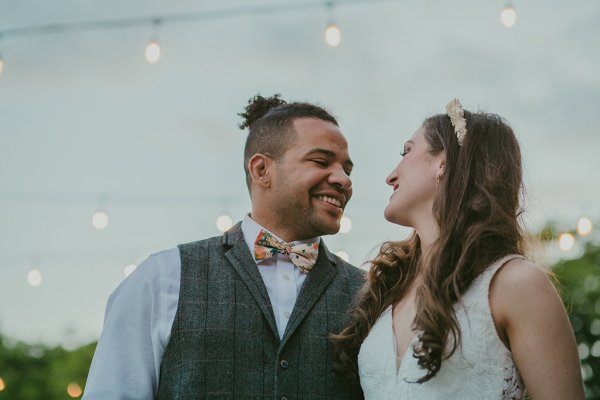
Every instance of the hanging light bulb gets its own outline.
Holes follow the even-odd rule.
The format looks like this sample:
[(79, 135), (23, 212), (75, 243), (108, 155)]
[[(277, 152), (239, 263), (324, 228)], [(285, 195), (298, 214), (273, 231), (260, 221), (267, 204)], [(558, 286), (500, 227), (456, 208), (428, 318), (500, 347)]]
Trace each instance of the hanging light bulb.
[(157, 63), (160, 57), (160, 47), (158, 41), (154, 40), (153, 40), (148, 43), (145, 53), (146, 59), (147, 61), (152, 64)]
[(108, 223), (108, 218), (107, 214), (103, 211), (98, 211), (93, 215), (92, 219), (92, 223), (95, 229), (100, 230), (101, 230), (105, 229)]
[(325, 40), (327, 44), (331, 47), (336, 47), (340, 44), (341, 40), (341, 32), (337, 25), (331, 23), (329, 24), (328, 24), (325, 30)]
[(328, 11), (328, 15), (329, 21), (325, 29), (325, 40), (327, 44), (331, 47), (336, 47), (340, 44), (341, 40), (341, 32), (337, 25), (334, 22), (334, 2), (330, 1), (325, 4)]
[(27, 280), (30, 285), (36, 287), (41, 285), (42, 281), (42, 277), (41, 272), (37, 269), (33, 269), (28, 272), (27, 276)]
[(515, 25), (516, 21), (516, 13), (513, 7), (509, 4), (507, 4), (502, 10), (500, 16), (500, 20), (503, 25), (508, 28), (512, 28)]
[(158, 30), (161, 22), (160, 19), (153, 20), (154, 39), (150, 40), (146, 46), (145, 55), (147, 61), (151, 64), (157, 63), (161, 55), (161, 51), (159, 43), (157, 38), (158, 36)]

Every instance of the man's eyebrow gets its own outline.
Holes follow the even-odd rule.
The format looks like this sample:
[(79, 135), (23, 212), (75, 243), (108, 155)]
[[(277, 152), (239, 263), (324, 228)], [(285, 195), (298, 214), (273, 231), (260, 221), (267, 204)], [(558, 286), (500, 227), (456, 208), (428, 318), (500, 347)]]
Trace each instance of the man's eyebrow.
[(411, 140), (408, 140), (405, 144), (405, 145), (408, 144), (413, 144), (415, 143)]
[[(334, 151), (326, 149), (320, 148), (315, 148), (311, 150), (306, 154), (308, 156), (316, 154), (320, 154), (324, 155), (329, 158), (336, 158), (336, 154)], [(350, 159), (348, 159), (344, 161), (343, 160), (343, 164), (351, 168), (353, 168), (354, 164)]]

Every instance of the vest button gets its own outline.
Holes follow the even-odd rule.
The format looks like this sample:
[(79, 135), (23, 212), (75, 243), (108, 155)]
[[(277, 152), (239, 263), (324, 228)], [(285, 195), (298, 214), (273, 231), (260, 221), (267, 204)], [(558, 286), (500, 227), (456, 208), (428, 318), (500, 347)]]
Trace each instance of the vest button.
[[(289, 365), (287, 361), (286, 360), (282, 360), (280, 363), (280, 364), (283, 369), (287, 369)], [(286, 397), (282, 398), (282, 400), (286, 399), (284, 398)]]

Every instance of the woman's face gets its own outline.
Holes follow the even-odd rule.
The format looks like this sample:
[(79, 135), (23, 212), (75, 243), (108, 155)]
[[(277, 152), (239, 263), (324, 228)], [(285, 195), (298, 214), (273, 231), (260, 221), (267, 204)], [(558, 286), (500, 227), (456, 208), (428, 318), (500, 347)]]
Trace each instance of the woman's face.
[(402, 154), (403, 157), (386, 179), (387, 184), (393, 187), (393, 192), (388, 205), (385, 209), (384, 216), (389, 221), (401, 225), (416, 228), (422, 221), (427, 222), (433, 218), (432, 208), (437, 186), (436, 177), (443, 173), (444, 163), (444, 156), (443, 151), (436, 155), (430, 154), (430, 147), (425, 138), (425, 128), (421, 126), (405, 144)]

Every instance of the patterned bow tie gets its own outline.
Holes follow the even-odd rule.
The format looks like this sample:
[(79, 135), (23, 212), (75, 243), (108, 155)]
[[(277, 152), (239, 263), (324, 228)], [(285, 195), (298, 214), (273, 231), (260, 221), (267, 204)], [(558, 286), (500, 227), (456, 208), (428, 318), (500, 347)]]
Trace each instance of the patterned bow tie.
[(294, 245), (277, 240), (272, 234), (264, 230), (261, 230), (255, 241), (254, 250), (254, 256), (256, 260), (263, 260), (271, 257), (279, 253), (288, 255), (295, 266), (302, 272), (306, 274), (310, 271), (315, 264), (317, 259), (319, 243), (314, 243)]

